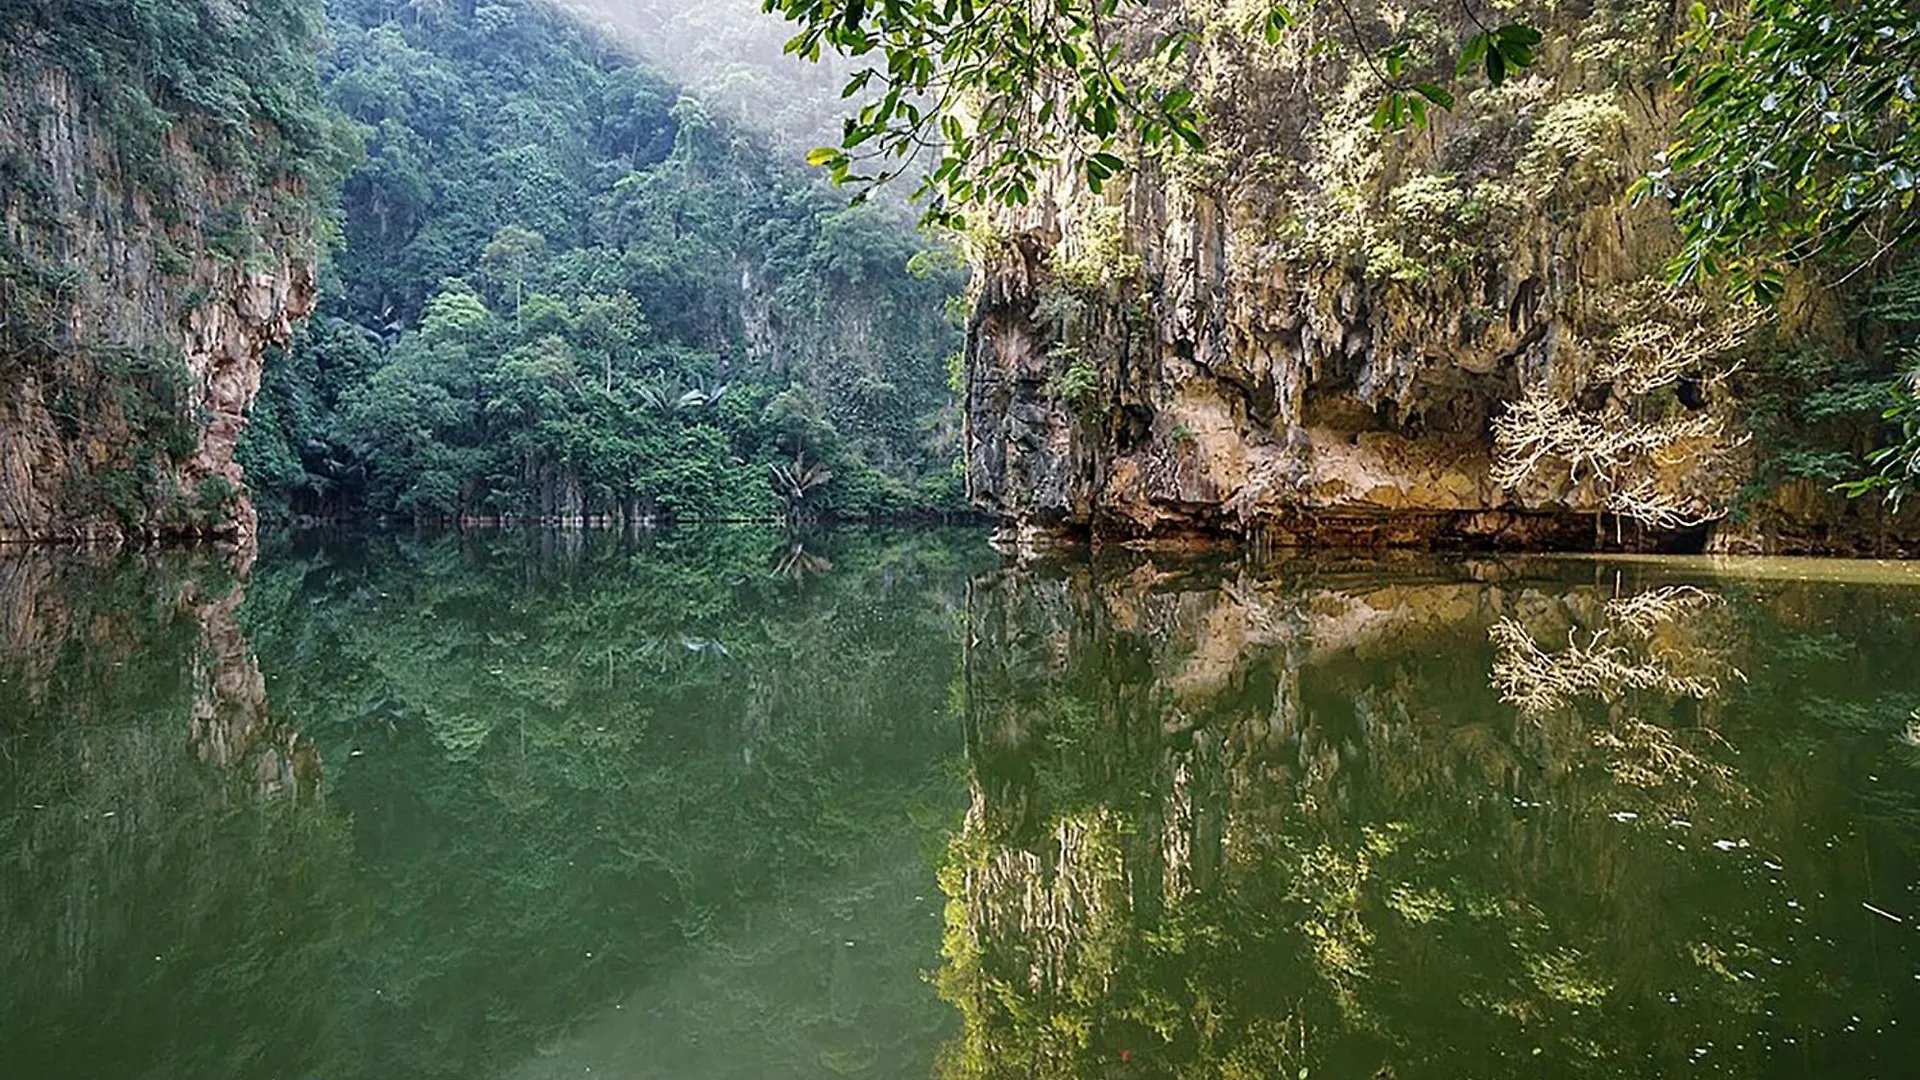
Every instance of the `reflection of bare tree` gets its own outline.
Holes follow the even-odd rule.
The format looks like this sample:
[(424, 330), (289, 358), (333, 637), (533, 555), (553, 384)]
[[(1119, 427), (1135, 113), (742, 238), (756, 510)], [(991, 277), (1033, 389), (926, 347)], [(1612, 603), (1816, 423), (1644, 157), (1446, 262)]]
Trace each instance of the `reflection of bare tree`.
[(1657, 631), (1718, 603), (1719, 597), (1690, 586), (1673, 586), (1607, 602), (1606, 625), (1591, 631), (1569, 630), (1566, 648), (1548, 653), (1518, 618), (1502, 617), (1488, 631), (1497, 651), (1491, 678), (1502, 699), (1530, 717), (1541, 717), (1583, 697), (1614, 702), (1629, 690), (1649, 691), (1677, 698), (1708, 699), (1720, 689), (1719, 669), (1739, 678), (1739, 673), (1719, 658), (1712, 642), (1693, 641), (1681, 647), (1662, 640)]
[(1698, 699), (1710, 698), (1718, 684), (1704, 677), (1675, 675), (1658, 657), (1640, 656), (1625, 645), (1612, 642), (1607, 628), (1593, 631), (1584, 642), (1577, 639), (1578, 631), (1570, 632), (1566, 649), (1549, 653), (1542, 648), (1516, 619), (1503, 618), (1490, 629), (1490, 636), (1499, 651), (1493, 667), (1493, 680), (1503, 699), (1531, 716), (1549, 713), (1582, 696), (1612, 700), (1627, 690), (1649, 690)]
[[(1635, 717), (1627, 717), (1593, 734), (1594, 745), (1608, 754), (1607, 772), (1620, 784), (1645, 790), (1671, 786), (1690, 788), (1704, 784), (1723, 794), (1744, 801), (1746, 796), (1732, 767), (1693, 750), (1672, 730)], [(1727, 749), (1726, 741), (1710, 729), (1700, 728), (1691, 731), (1698, 739)]]
[(1721, 597), (1690, 585), (1675, 585), (1655, 589), (1609, 600), (1605, 606), (1608, 620), (1642, 636), (1651, 635), (1660, 624), (1672, 623), (1686, 615), (1716, 606), (1722, 602)]
[(1651, 721), (1628, 701), (1630, 694), (1649, 694), (1677, 701), (1708, 702), (1717, 696), (1726, 678), (1745, 679), (1726, 657), (1722, 632), (1709, 617), (1724, 604), (1721, 596), (1686, 584), (1647, 590), (1607, 601), (1601, 609), (1604, 624), (1593, 630), (1568, 629), (1566, 648), (1549, 652), (1518, 618), (1502, 617), (1488, 631), (1497, 651), (1490, 679), (1503, 700), (1534, 722), (1565, 711), (1582, 698), (1609, 705), (1601, 725), (1580, 733), (1580, 741), (1599, 752), (1605, 773), (1622, 788), (1643, 792), (1661, 809), (1674, 812), (1692, 806), (1692, 792), (1703, 786), (1737, 802), (1747, 799), (1732, 767), (1712, 756), (1714, 750), (1731, 750), (1712, 727), (1696, 724), (1680, 730)]

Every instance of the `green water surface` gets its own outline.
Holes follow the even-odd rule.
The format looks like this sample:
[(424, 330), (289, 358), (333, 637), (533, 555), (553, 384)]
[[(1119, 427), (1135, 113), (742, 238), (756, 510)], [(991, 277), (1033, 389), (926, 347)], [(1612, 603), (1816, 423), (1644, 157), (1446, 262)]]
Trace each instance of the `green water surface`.
[(0, 555), (0, 1078), (1041, 1078), (1908, 1077), (1920, 1055), (1920, 577), (1897, 565), (1639, 560), (1301, 558), (1197, 563), (1126, 556), (1004, 566), (976, 532), (839, 532), (801, 538), (740, 528), (622, 536), (530, 533), (286, 540), (249, 565), (218, 554)]

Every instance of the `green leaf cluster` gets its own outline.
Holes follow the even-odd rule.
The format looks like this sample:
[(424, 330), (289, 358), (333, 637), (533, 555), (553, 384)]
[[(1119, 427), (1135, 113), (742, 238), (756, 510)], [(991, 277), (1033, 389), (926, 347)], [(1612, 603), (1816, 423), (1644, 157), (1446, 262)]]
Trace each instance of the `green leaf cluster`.
[[(1062, 0), (1034, 6), (1021, 0), (763, 0), (763, 7), (797, 26), (787, 51), (814, 61), (830, 50), (864, 64), (844, 86), (844, 96), (856, 102), (838, 145), (816, 148), (807, 159), (862, 197), (897, 177), (919, 182), (914, 195), (927, 201), (927, 221), (964, 228), (969, 215), (988, 208), (1028, 206), (1057, 171), (1097, 193), (1145, 157), (1199, 150), (1205, 146), (1206, 104), (1184, 80), (1196, 78), (1196, 45), (1213, 32), (1205, 5), (1161, 5), (1142, 0)], [(1230, 31), (1275, 44), (1310, 14), (1318, 14), (1342, 47), (1373, 69), (1382, 90), (1374, 126), (1394, 130), (1425, 125), (1428, 107), (1451, 108), (1456, 98), (1440, 74), (1414, 70), (1406, 41), (1378, 41), (1345, 4), (1290, 6), (1265, 1)], [(1465, 40), (1456, 75), (1482, 69), (1495, 86), (1534, 63), (1542, 34), (1522, 22), (1484, 25), (1470, 7), (1479, 30)], [(1175, 73), (1172, 82), (1144, 74), (1149, 65)]]
[(1724, 276), (1737, 291), (1767, 302), (1779, 298), (1785, 289), (1784, 267), (1796, 264), (1830, 265), (1846, 271), (1875, 264), (1920, 236), (1920, 214), (1916, 214), (1916, 177), (1920, 177), (1920, 106), (1920, 9), (1905, 0), (1752, 0), (1730, 12), (1695, 3), (1672, 70), (1690, 105), (1665, 160), (1641, 185), (1641, 192), (1671, 199), (1684, 244), (1671, 269), (1678, 280)]

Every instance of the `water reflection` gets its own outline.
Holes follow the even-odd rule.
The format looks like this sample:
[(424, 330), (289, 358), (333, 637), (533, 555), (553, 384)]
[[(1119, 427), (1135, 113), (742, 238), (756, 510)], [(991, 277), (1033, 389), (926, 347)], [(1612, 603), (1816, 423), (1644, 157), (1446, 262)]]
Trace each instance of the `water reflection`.
[(796, 543), (774, 531), (720, 530), (636, 538), (574, 533), (305, 540), (244, 569), (196, 558), (11, 562), (0, 720), (0, 1074), (25, 1076), (344, 1077), (907, 1075), (926, 1072), (951, 1016), (919, 978), (939, 949), (939, 895), (924, 853), (959, 810), (956, 617), (985, 545), (936, 535), (848, 534)]
[(1798, 1074), (1805, 1059), (1847, 1071), (1896, 1065), (1914, 1046), (1898, 1025), (1920, 1002), (1909, 912), (1916, 908), (1915, 761), (1900, 737), (1915, 695), (1911, 591), (1801, 584), (1675, 580), (1660, 567), (1474, 563), (1398, 567), (1171, 570), (1148, 563), (1009, 570), (973, 582), (966, 677), (971, 806), (943, 864), (949, 904), (941, 989), (966, 1024), (941, 1061), (944, 1076), (1349, 1076)]
[[(267, 1075), (309, 1058), (312, 1046), (337, 1037), (321, 1001), (332, 939), (353, 910), (330, 884), (346, 857), (343, 831), (316, 806), (321, 762), (309, 741), (275, 719), (266, 703), (260, 668), (235, 617), (244, 569), (211, 555), (74, 557), (18, 551), (0, 559), (0, 860), (0, 1056), (17, 1076)], [(248, 1033), (246, 1040), (195, 1039), (209, 1017)]]
[(1000, 569), (975, 536), (717, 530), (640, 536), (522, 534), (305, 540), (247, 567), (199, 558), (0, 559), (0, 1060), (8, 1077), (953, 1077), (1733, 1075), (1891, 1074), (1914, 1050), (1920, 869), (1920, 670), (1910, 664), (1920, 589), (1705, 575), (1667, 564), (1500, 562), (1177, 566), (1137, 560)]
[[(17, 549), (0, 557), (0, 666), (7, 692), (0, 716), (12, 721), (18, 735), (44, 725), (57, 735), (70, 735), (74, 723), (101, 728), (107, 738), (126, 735), (119, 709), (136, 700), (146, 705), (156, 693), (169, 707), (185, 701), (185, 736), (199, 760), (250, 777), (261, 796), (307, 798), (317, 794), (321, 762), (312, 742), (272, 717), (259, 663), (237, 617), (251, 560), (213, 552), (168, 555), (74, 554)], [(160, 689), (182, 673), (187, 681), (172, 697)]]

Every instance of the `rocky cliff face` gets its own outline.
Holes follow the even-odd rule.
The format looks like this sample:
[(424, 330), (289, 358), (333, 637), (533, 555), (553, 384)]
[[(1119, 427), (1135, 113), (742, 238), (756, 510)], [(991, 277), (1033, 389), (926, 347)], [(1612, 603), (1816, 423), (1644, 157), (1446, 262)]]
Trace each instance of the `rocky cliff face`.
[[(1209, 30), (1190, 70), (1169, 77), (1198, 91), (1212, 119), (1206, 153), (1152, 163), (1098, 197), (1064, 181), (984, 245), (967, 351), (969, 492), (1024, 542), (1082, 535), (1144, 543), (1244, 537), (1275, 544), (1683, 549), (1734, 542), (1727, 520), (1755, 468), (1728, 379), (1740, 349), (1772, 328), (1722, 302), (1661, 291), (1661, 267), (1674, 243), (1663, 209), (1631, 201), (1627, 187), (1666, 142), (1678, 109), (1660, 87), (1673, 16), (1668, 0), (1603, 0), (1586, 6), (1520, 13), (1549, 30), (1542, 66), (1500, 88), (1467, 89), (1424, 130), (1381, 133), (1368, 123), (1382, 88), (1331, 24), (1302, 26), (1278, 47), (1258, 42), (1222, 3), (1185, 5)], [(1365, 5), (1360, 24), (1374, 42), (1411, 34), (1414, 65), (1439, 62), (1471, 30), (1442, 21), (1419, 24)], [(1738, 541), (1787, 549), (1834, 547), (1830, 506), (1799, 506), (1824, 523), (1792, 531), (1775, 509), (1742, 515)], [(1507, 462), (1497, 460), (1498, 422), (1525, 402), (1542, 426), (1513, 433)]]
[[(308, 313), (315, 290), (312, 223), (297, 179), (260, 182), (258, 172), (223, 159), (215, 124), (186, 113), (152, 115), (104, 108), (65, 68), (28, 49), (10, 45), (0, 56), (0, 398), (0, 542), (251, 538), (255, 519), (233, 451), (259, 383), (263, 354)], [(265, 140), (259, 130), (236, 138)]]

